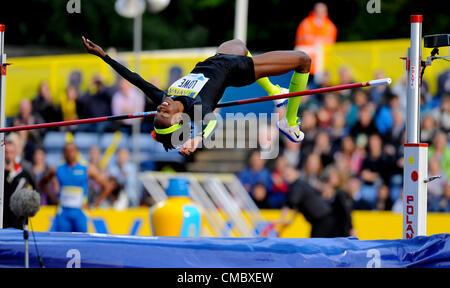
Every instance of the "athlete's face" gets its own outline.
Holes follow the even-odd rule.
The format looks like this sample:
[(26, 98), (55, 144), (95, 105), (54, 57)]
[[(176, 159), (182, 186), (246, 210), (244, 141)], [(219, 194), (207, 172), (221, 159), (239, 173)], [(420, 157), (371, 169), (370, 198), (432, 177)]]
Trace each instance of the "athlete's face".
[(180, 112), (178, 106), (172, 98), (168, 97), (166, 97), (162, 103), (158, 106), (157, 107), (157, 115), (156, 115), (154, 120), (162, 127), (168, 127), (175, 124), (179, 122), (179, 119), (175, 119), (174, 115)]
[(64, 147), (63, 153), (65, 161), (69, 164), (72, 164), (76, 163), (78, 154), (78, 150), (76, 146), (74, 144), (70, 143)]

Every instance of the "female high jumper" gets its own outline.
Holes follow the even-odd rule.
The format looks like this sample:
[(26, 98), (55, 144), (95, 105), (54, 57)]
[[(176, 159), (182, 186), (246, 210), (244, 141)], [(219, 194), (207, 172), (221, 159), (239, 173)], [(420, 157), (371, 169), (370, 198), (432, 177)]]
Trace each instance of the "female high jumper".
[[(240, 87), (251, 84), (256, 81), (270, 96), (285, 93), (278, 85), (273, 85), (267, 77), (281, 75), (294, 70), (289, 87), (289, 93), (306, 90), (311, 64), (311, 58), (302, 51), (274, 51), (265, 53), (252, 57), (244, 43), (237, 39), (228, 41), (220, 45), (216, 55), (196, 64), (195, 68), (187, 75), (175, 82), (164, 92), (156, 87), (108, 56), (102, 48), (83, 36), (82, 41), (88, 52), (101, 58), (108, 64), (120, 75), (138, 88), (157, 105), (157, 113), (154, 118), (154, 130), (152, 134), (155, 139), (163, 145), (166, 150), (176, 148), (176, 140), (173, 133), (183, 126), (183, 120), (182, 113), (186, 113), (193, 120), (194, 108), (201, 109), (202, 117), (214, 111), (224, 92), (227, 87)], [(286, 117), (277, 122), (277, 128), (293, 142), (302, 142), (304, 135), (300, 129), (301, 123), (297, 115), (302, 96), (288, 98)], [(182, 144), (179, 153), (185, 156), (194, 153), (202, 141), (210, 137), (216, 126), (216, 121), (209, 121), (199, 129), (194, 129), (189, 139)]]

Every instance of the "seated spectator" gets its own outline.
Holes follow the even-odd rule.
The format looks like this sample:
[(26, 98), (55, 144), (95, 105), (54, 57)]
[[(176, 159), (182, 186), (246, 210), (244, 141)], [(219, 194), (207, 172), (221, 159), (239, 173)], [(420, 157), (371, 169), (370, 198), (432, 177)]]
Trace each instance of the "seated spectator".
[(358, 117), (360, 109), (364, 106), (369, 104), (367, 93), (363, 90), (357, 88), (354, 92), (354, 100), (348, 99), (344, 99), (342, 102), (342, 111), (345, 113), (347, 126), (349, 129), (353, 127), (356, 123), (358, 121)]
[(422, 143), (426, 143), (431, 144), (433, 138), (435, 134), (438, 130), (438, 127), (434, 118), (430, 113), (428, 113), (422, 116), (420, 132), (420, 138)]
[(288, 165), (286, 160), (283, 156), (279, 156), (275, 162), (275, 167), (271, 174), (271, 179), (272, 183), (271, 192), (268, 197), (268, 200), (271, 208), (279, 209), (286, 200), (286, 196), (288, 192), (288, 184), (283, 177), (282, 174), (283, 169)]
[(111, 193), (106, 200), (108, 201), (109, 205), (110, 206), (114, 208), (116, 210), (124, 210), (128, 208), (129, 207), (129, 203), (128, 198), (125, 191), (123, 190), (123, 186), (119, 184), (117, 178), (114, 177), (109, 175), (108, 180), (111, 184), (113, 187), (113, 189)]
[(424, 114), (426, 114), (430, 112), (435, 108), (440, 105), (440, 98), (439, 101), (438, 101), (434, 99), (428, 100), (427, 101), (426, 96), (424, 93), (420, 93), (420, 108), (419, 110), (421, 115)]
[(347, 184), (344, 186), (346, 191), (353, 201), (353, 209), (356, 210), (371, 210), (372, 206), (369, 202), (362, 198), (361, 193), (362, 195), (362, 182), (360, 178), (355, 175), (351, 177), (350, 178)]
[(447, 178), (450, 179), (450, 148), (447, 141), (448, 141), (447, 135), (444, 131), (440, 131), (434, 136), (432, 145), (429, 148), (428, 153), (429, 159), (436, 157), (441, 164), (441, 168), (444, 172)]
[(54, 104), (48, 83), (44, 81), (39, 86), (38, 93), (32, 101), (33, 111), (41, 116), (44, 122), (54, 122), (62, 120), (62, 116), (60, 108)]
[(19, 164), (26, 173), (29, 174), (32, 179), (33, 179), (34, 183), (36, 183), (34, 174), (33, 173), (32, 165), (30, 161), (26, 160), (24, 157), (24, 150), (25, 144), (19, 134), (15, 132), (13, 132), (8, 134), (6, 138), (6, 142), (9, 142), (14, 144), (15, 148), (15, 156), (16, 154), (15, 162)]
[(398, 109), (400, 109), (399, 100), (397, 95), (391, 95), (389, 102), (387, 105), (383, 105), (378, 111), (375, 117), (375, 123), (379, 132), (383, 135), (393, 126), (393, 110)]
[(391, 85), (391, 92), (399, 97), (400, 101), (401, 108), (406, 112), (407, 87), (406, 89), (406, 74), (405, 74), (398, 80)]
[(441, 105), (438, 107), (434, 108), (431, 112), (431, 114), (436, 122), (440, 129), (447, 133), (447, 137), (449, 137), (450, 135), (450, 94), (443, 94), (442, 97)]
[(434, 98), (439, 99), (441, 98), (443, 94), (450, 94), (450, 69), (448, 69), (438, 76), (438, 81), (437, 79), (438, 84), (436, 96), (436, 97)]
[(330, 136), (324, 131), (319, 131), (319, 132), (316, 137), (314, 146), (313, 153), (320, 155), (320, 160), (324, 168), (333, 162), (333, 157), (332, 148), (330, 140)]
[(350, 177), (347, 182), (343, 183), (343, 188), (353, 200), (354, 201), (358, 200), (360, 193), (361, 186), (361, 182), (360, 178), (355, 175), (354, 175)]
[[(89, 149), (88, 156), (89, 165), (93, 166), (103, 177), (107, 177), (105, 171), (100, 168), (100, 163), (102, 155), (102, 152), (99, 146), (93, 146)], [(89, 204), (93, 205), (101, 194), (103, 190), (102, 186), (95, 179), (89, 178), (88, 181), (88, 191), (87, 196)], [(106, 199), (100, 203), (100, 207), (110, 207), (110, 202)]]
[[(300, 155), (301, 154), (299, 165), (297, 166), (292, 166), (301, 168), (304, 164), (304, 161), (309, 154), (313, 152), (316, 137), (318, 133), (317, 118), (313, 111), (305, 110), (302, 114), (302, 130), (305, 134), (305, 138), (301, 143)], [(290, 162), (290, 158), (286, 157), (287, 161)], [(287, 140), (288, 143), (292, 141)]]
[(386, 185), (382, 185), (378, 187), (377, 196), (375, 206), (375, 210), (384, 211), (389, 211), (392, 209), (393, 203), (389, 194), (389, 187)]
[[(341, 66), (338, 71), (339, 77), (339, 85), (341, 85), (350, 84), (355, 82), (353, 78), (352, 72), (350, 67), (346, 66)], [(352, 99), (353, 97), (352, 96), (355, 91), (352, 91), (352, 89), (349, 89), (345, 90), (339, 91), (339, 96), (340, 94), (341, 101), (347, 99)]]
[(330, 139), (332, 143), (332, 151), (334, 152), (338, 150), (340, 146), (343, 137), (345, 137), (348, 133), (348, 129), (346, 123), (346, 119), (344, 113), (339, 111), (334, 114), (332, 122), (331, 131), (329, 132), (330, 136)]
[(326, 129), (330, 128), (332, 120), (339, 107), (339, 101), (337, 95), (333, 93), (326, 93), (324, 96), (324, 102), (323, 106), (318, 109), (317, 114), (317, 118), (318, 126), (324, 129)]
[[(112, 98), (111, 109), (113, 115), (130, 114), (144, 111), (145, 101), (145, 97), (143, 93), (139, 90), (133, 86), (125, 79), (121, 78), (119, 82), (119, 90), (114, 94)], [(141, 119), (126, 119), (124, 120), (120, 120), (125, 133), (131, 134), (131, 129), (133, 122), (137, 121), (141, 121)]]
[(320, 178), (322, 173), (323, 166), (322, 164), (320, 155), (316, 153), (311, 153), (306, 159), (305, 164), (302, 171), (300, 173), (300, 177), (315, 189), (319, 190), (320, 191), (322, 182), (321, 184)]
[(427, 197), (428, 207), (429, 211), (438, 212), (439, 208), (439, 203), (444, 195), (445, 189), (447, 185), (449, 185), (448, 179), (445, 174), (442, 170), (440, 164), (439, 160), (436, 156), (429, 159), (428, 170), (428, 175), (433, 176), (438, 175), (442, 177), (432, 181), (427, 184), (427, 192), (428, 190)]
[(351, 136), (347, 136), (342, 139), (339, 152), (338, 150), (334, 155), (334, 162), (339, 162), (344, 161), (348, 162), (348, 165), (345, 165), (349, 168), (349, 172), (353, 175), (359, 173), (361, 168), (362, 162), (365, 157), (366, 153), (361, 149), (357, 149), (354, 141)]
[(389, 168), (392, 164), (393, 160), (390, 157), (383, 153), (383, 145), (380, 135), (374, 134), (369, 137), (368, 149), (368, 153), (367, 157), (363, 161), (360, 176), (363, 181), (363, 187), (362, 185), (361, 195), (364, 200), (368, 202), (372, 205), (375, 205), (377, 194), (377, 190), (380, 185), (384, 184), (389, 183), (390, 172)]
[(289, 140), (285, 137), (283, 137), (284, 143), (284, 148), (282, 153), (282, 157), (286, 160), (287, 164), (294, 167), (298, 167), (301, 165), (302, 161), (303, 154), (301, 152), (305, 149), (301, 149), (299, 148), (303, 147), (303, 142), (301, 143), (296, 143)]
[(272, 137), (277, 135), (278, 131), (278, 129), (274, 126), (266, 124), (261, 121), (259, 125), (259, 129), (258, 133), (257, 138), (258, 147), (263, 151), (269, 151), (275, 146), (273, 145), (278, 145), (279, 138), (277, 137)]
[[(32, 103), (29, 99), (25, 99), (20, 102), (19, 110), (19, 114), (13, 119), (13, 125), (16, 126), (31, 125), (43, 123), (44, 119), (37, 113), (33, 111)], [(35, 130), (29, 130), (30, 138), (38, 145), (42, 144), (44, 134), (43, 130), (37, 129)]]
[(388, 145), (392, 145), (394, 149), (399, 149), (399, 147), (401, 147), (403, 143), (402, 139), (402, 135), (405, 131), (405, 129), (404, 114), (402, 110), (398, 108), (391, 110), (392, 116), (392, 126), (384, 133), (383, 138), (384, 142)]
[(33, 130), (20, 130), (22, 131), (17, 131), (17, 133), (23, 144), (23, 150), (22, 154), (25, 161), (30, 162), (32, 162), (34, 153), (37, 148), (42, 147), (42, 139), (36, 139), (35, 136), (37, 134), (32, 134), (31, 131)]
[[(385, 96), (391, 94), (389, 85), (381, 85), (374, 87), (370, 87), (368, 94), (369, 94), (370, 101), (374, 103), (377, 106), (381, 106), (385, 104)], [(381, 70), (379, 70), (375, 72), (374, 79), (380, 79), (387, 78), (385, 73)]]
[(117, 179), (118, 184), (122, 187), (124, 192), (128, 199), (129, 207), (136, 207), (140, 206), (142, 197), (142, 191), (141, 187), (137, 184), (137, 173), (135, 165), (130, 160), (130, 154), (128, 148), (121, 148), (117, 153), (117, 158), (116, 162), (108, 168), (109, 175)]
[(450, 184), (446, 183), (448, 184), (445, 187), (444, 194), (440, 201), (438, 202), (436, 207), (433, 207), (433, 210), (439, 212), (450, 212)]
[(101, 171), (100, 165), (102, 157), (102, 151), (100, 147), (98, 146), (92, 146), (89, 150), (88, 154), (89, 158), (89, 163), (94, 166)]
[(237, 175), (239, 179), (248, 193), (252, 194), (252, 190), (256, 183), (264, 184), (267, 192), (272, 187), (271, 178), (271, 174), (269, 170), (265, 167), (266, 163), (264, 159), (261, 158), (260, 150), (254, 150), (250, 155), (247, 168), (246, 168)]
[[(100, 75), (95, 75), (92, 79), (89, 89), (85, 94), (79, 97), (77, 112), (80, 119), (107, 116), (112, 114), (111, 107), (111, 102), (113, 91), (115, 91), (115, 87), (107, 87)], [(95, 132), (100, 133), (111, 130), (115, 130), (117, 124), (114, 120), (113, 122), (102, 122), (82, 125), (78, 127), (78, 130)]]
[(395, 213), (399, 214), (403, 213), (403, 189), (401, 189), (401, 190), (398, 197), (395, 199), (392, 208), (392, 212)]
[(78, 115), (77, 108), (78, 92), (75, 86), (68, 86), (64, 95), (65, 96), (61, 98), (61, 106), (63, 118), (64, 121), (75, 120), (79, 118)]
[[(311, 87), (309, 88), (312, 89), (324, 88), (332, 86), (331, 80), (331, 76), (329, 72), (330, 71), (325, 71), (319, 76), (321, 77), (314, 77), (314, 82), (310, 83)], [(308, 98), (313, 98), (317, 103), (318, 104), (323, 104), (324, 100), (324, 94), (322, 93), (318, 93), (320, 94), (315, 94), (314, 97), (310, 97)], [(308, 101), (310, 100), (312, 99), (308, 99)]]
[(267, 209), (271, 208), (269, 202), (268, 197), (268, 193), (264, 184), (262, 183), (256, 183), (253, 187), (252, 189), (251, 196), (253, 200), (259, 209)]
[[(49, 168), (46, 163), (45, 155), (46, 156), (45, 152), (41, 147), (35, 150), (33, 158), (33, 166), (32, 170), (34, 175), (35, 175), (36, 183), (39, 183), (43, 176), (48, 172)], [(50, 185), (45, 185), (45, 187), (37, 186), (37, 192), (39, 192), (41, 199), (41, 205), (54, 205), (58, 204), (51, 200), (56, 198), (57, 191), (53, 190), (54, 185), (52, 184)], [(50, 194), (55, 196), (53, 198), (46, 196)]]
[(364, 105), (359, 111), (358, 120), (355, 125), (351, 128), (350, 135), (356, 139), (361, 134), (363, 134), (369, 136), (373, 134), (378, 134), (379, 132), (372, 118), (373, 112), (370, 106), (368, 105)]
[(14, 126), (25, 125), (32, 125), (42, 123), (44, 122), (44, 120), (39, 114), (34, 112), (33, 110), (32, 103), (29, 99), (24, 99), (20, 102), (19, 109), (19, 114), (15, 117), (14, 118), (13, 123), (14, 121)]

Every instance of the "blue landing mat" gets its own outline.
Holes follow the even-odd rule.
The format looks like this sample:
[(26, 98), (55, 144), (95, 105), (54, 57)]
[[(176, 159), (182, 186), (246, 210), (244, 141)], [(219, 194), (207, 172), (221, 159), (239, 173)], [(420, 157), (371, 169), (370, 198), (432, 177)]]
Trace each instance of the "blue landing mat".
[[(355, 238), (312, 239), (274, 238), (186, 238), (130, 236), (80, 233), (35, 232), (37, 247), (46, 267), (71, 268), (109, 267), (208, 268), (267, 268), (302, 267), (306, 268), (353, 267), (357, 268), (372, 267), (450, 267), (450, 234), (442, 234), (405, 240), (359, 240)], [(14, 229), (2, 229), (0, 233), (0, 267), (24, 267), (24, 248), (23, 231)], [(39, 267), (32, 233), (29, 234), (30, 267)]]

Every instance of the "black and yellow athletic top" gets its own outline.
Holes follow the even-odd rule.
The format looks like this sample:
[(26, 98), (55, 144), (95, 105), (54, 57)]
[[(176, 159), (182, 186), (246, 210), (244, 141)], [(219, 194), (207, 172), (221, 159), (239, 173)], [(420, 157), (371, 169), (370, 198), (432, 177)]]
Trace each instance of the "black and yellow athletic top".
[(180, 101), (184, 107), (184, 111), (193, 121), (196, 108), (201, 109), (202, 119), (212, 119), (205, 123), (202, 122), (202, 129), (193, 129), (195, 133), (191, 133), (191, 137), (201, 135), (205, 139), (211, 136), (217, 125), (217, 121), (212, 117), (204, 117), (213, 112), (218, 102), (220, 101), (225, 90), (228, 86), (239, 87), (251, 84), (255, 81), (254, 67), (252, 58), (245, 56), (222, 54), (217, 54), (203, 61), (198, 63), (190, 73), (174, 82), (168, 89), (167, 93), (148, 82), (136, 73), (131, 71), (107, 55), (102, 59), (108, 64), (120, 75), (138, 88), (156, 105), (160, 105), (166, 97), (170, 97), (175, 101)]

